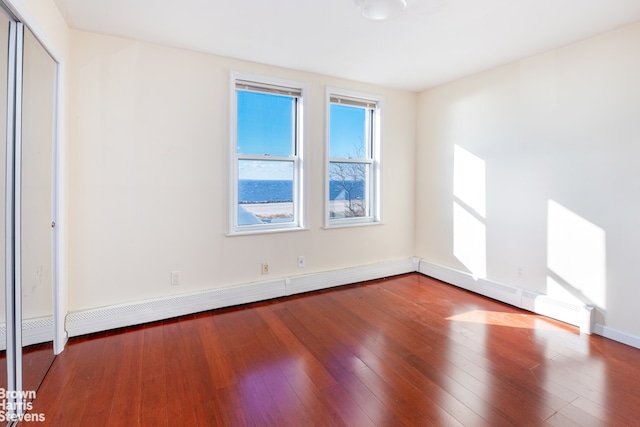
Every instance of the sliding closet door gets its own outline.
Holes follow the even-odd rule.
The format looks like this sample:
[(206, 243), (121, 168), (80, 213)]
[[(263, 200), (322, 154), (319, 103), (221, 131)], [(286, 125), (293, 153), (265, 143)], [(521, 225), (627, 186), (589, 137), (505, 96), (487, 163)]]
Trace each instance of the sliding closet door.
[[(54, 359), (52, 340), (53, 334), (53, 293), (54, 277), (52, 215), (54, 203), (53, 178), (56, 64), (28, 29), (0, 9), (0, 59), (0, 135), (4, 135), (0, 158), (4, 209), (0, 211), (5, 223), (2, 229), (4, 260), (0, 265), (4, 271), (4, 291), (0, 297), (4, 302), (0, 307), (4, 323), (0, 329), (0, 354), (3, 358), (0, 370), (0, 387), (8, 391), (36, 391)], [(21, 413), (26, 401), (10, 395), (2, 401), (11, 408), (0, 408), (0, 413), (13, 416)]]
[(8, 61), (9, 31), (9, 18), (4, 15), (0, 9), (0, 139), (3, 143), (0, 146), (0, 204), (2, 204), (0, 211), (0, 233), (2, 244), (0, 244), (0, 283), (0, 324), (5, 328), (0, 338), (1, 351), (0, 356), (0, 388), (7, 389), (6, 338), (6, 321), (5, 256), (5, 248), (6, 244), (5, 235), (5, 224), (6, 218), (5, 214), (6, 206), (5, 200), (6, 196), (5, 188), (6, 184), (6, 159), (7, 111), (7, 87), (8, 81), (7, 77)]
[(41, 340), (36, 336), (30, 336), (28, 332), (42, 323), (49, 323), (53, 332), (53, 208), (53, 170), (55, 127), (55, 99), (56, 63), (33, 35), (28, 28), (24, 27), (22, 90), (20, 188), (20, 262), (23, 331), (22, 335), (23, 353), (23, 390), (37, 390), (54, 357), (52, 342), (44, 344), (30, 345)]

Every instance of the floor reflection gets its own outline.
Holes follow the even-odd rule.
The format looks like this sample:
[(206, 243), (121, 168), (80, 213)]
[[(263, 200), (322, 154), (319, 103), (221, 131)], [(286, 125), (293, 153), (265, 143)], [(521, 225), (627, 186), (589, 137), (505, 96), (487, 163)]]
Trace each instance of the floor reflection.
[[(53, 350), (53, 344), (51, 342), (29, 346), (24, 348), (22, 361), (23, 371), (23, 391), (35, 391), (36, 395), (39, 388), (55, 358)], [(6, 351), (0, 352), (0, 388), (7, 390), (7, 374)]]
[[(23, 348), (23, 356), (22, 360), (23, 370), (23, 389), (37, 391), (45, 377), (55, 358), (52, 342), (47, 342), (30, 346)], [(6, 362), (5, 367), (6, 370)]]

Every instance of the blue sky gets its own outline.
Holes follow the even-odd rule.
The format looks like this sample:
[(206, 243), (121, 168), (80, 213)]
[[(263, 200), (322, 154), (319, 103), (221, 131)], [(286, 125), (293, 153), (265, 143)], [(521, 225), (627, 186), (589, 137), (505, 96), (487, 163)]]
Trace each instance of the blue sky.
[(293, 99), (289, 97), (243, 91), (238, 91), (238, 132), (237, 136), (238, 146), (238, 153), (245, 154), (267, 154), (275, 156), (286, 156), (291, 155), (292, 147), (293, 123), (292, 108)]
[(365, 109), (356, 107), (335, 104), (331, 104), (330, 109), (331, 118), (330, 125), (330, 157), (339, 157), (343, 158), (356, 157), (363, 157), (365, 153)]
[[(288, 156), (292, 154), (293, 120), (292, 97), (244, 91), (237, 91), (238, 122), (237, 135), (238, 153), (278, 156)], [(365, 125), (365, 109), (331, 103), (330, 110), (331, 117), (330, 132), (331, 144), (330, 157), (356, 157), (359, 151), (361, 157), (364, 153)], [(267, 179), (290, 180), (294, 176), (291, 162), (271, 161), (241, 161), (239, 167), (239, 179)]]

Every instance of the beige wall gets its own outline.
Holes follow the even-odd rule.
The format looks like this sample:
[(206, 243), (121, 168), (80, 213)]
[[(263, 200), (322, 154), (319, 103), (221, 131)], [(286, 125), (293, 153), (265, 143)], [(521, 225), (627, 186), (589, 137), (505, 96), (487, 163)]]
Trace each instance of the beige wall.
[[(335, 269), (413, 256), (414, 199), (413, 158), (415, 150), (416, 94), (271, 67), (81, 31), (71, 32), (69, 151), (67, 161), (69, 185), (68, 233), (69, 245), (69, 311), (73, 311), (162, 296), (248, 283), (273, 278)], [(229, 151), (229, 108), (230, 76), (231, 70), (306, 82), (306, 161), (309, 231), (227, 237), (228, 227)], [(327, 230), (322, 228), (323, 220), (325, 121), (325, 86), (340, 87), (384, 96), (383, 156), (384, 225)], [(170, 286), (170, 271), (182, 271), (182, 285)], [(297, 255), (306, 256), (306, 269), (297, 269)], [(270, 262), (270, 276), (261, 275), (261, 262)]]
[[(640, 177), (638, 166), (640, 153), (640, 22), (591, 39), (451, 83), (420, 94), (418, 112), (416, 255), (439, 264), (484, 275), (492, 280), (549, 294), (569, 300), (576, 299), (595, 305), (598, 309), (597, 322), (625, 333), (640, 336), (637, 308), (640, 291), (635, 266), (638, 262), (640, 235)], [(518, 266), (524, 267), (524, 277), (518, 277)]]

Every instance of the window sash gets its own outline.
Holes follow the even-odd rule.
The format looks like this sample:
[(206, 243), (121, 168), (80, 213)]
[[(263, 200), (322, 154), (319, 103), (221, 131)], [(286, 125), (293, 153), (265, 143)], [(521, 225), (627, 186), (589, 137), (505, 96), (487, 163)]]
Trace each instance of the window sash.
[(365, 164), (369, 164), (369, 165), (374, 163), (374, 160), (370, 158), (330, 158), (328, 163), (348, 163)]
[[(234, 163), (233, 168), (231, 219), (230, 224), (230, 235), (238, 234), (254, 233), (300, 229), (302, 225), (302, 172), (301, 167), (302, 115), (302, 101), (303, 89), (288, 86), (234, 78), (232, 85), (234, 99), (234, 122), (232, 159)], [(245, 91), (291, 97), (293, 100), (291, 110), (293, 127), (291, 141), (292, 147), (290, 155), (274, 155), (259, 153), (238, 153), (238, 95), (239, 91)], [(284, 162), (293, 164), (292, 183), (292, 199), (293, 207), (288, 213), (292, 212), (293, 216), (290, 221), (282, 218), (273, 222), (253, 223), (244, 224), (241, 215), (245, 215), (246, 202), (244, 209), (240, 203), (240, 189), (241, 175), (240, 166), (242, 161)]]
[(294, 161), (299, 157), (295, 155), (287, 156), (281, 156), (265, 154), (236, 154), (236, 160), (263, 160), (268, 161), (266, 160), (277, 161)]
[(279, 95), (288, 96), (296, 98), (302, 98), (302, 91), (301, 89), (269, 84), (265, 83), (245, 81), (243, 80), (236, 80), (235, 86), (237, 91), (239, 90), (246, 91)]
[(377, 107), (377, 102), (368, 100), (348, 97), (342, 96), (330, 95), (330, 103), (364, 108), (370, 110), (375, 110)]
[[(332, 93), (328, 92), (327, 114), (328, 119), (327, 136), (327, 176), (326, 183), (327, 187), (326, 200), (326, 223), (328, 227), (336, 226), (363, 225), (378, 222), (380, 218), (380, 203), (379, 150), (379, 118), (380, 100), (371, 100), (365, 95), (361, 98), (358, 93), (354, 96), (349, 96)], [(357, 158), (347, 157), (330, 157), (331, 147), (331, 105), (342, 105), (366, 109), (365, 136), (365, 150), (364, 157)], [(355, 165), (362, 164), (367, 170), (363, 185), (363, 192), (362, 199), (353, 200), (357, 203), (362, 203), (363, 213), (359, 216), (351, 216), (341, 215), (340, 211), (336, 211), (336, 200), (332, 200), (332, 173), (333, 165), (338, 163)]]

